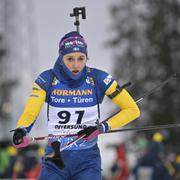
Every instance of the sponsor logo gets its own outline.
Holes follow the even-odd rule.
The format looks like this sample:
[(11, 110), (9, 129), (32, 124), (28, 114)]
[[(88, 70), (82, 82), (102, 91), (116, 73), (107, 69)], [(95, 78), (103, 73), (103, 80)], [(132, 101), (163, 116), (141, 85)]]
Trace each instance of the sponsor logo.
[(72, 98), (74, 103), (89, 103), (93, 102), (93, 98), (84, 98), (78, 97), (74, 97)]
[(52, 91), (52, 95), (65, 96), (79, 96), (88, 95), (92, 95), (93, 94), (92, 89), (88, 89), (76, 90), (65, 90), (59, 89), (55, 89)]
[(90, 84), (90, 78), (88, 76), (86, 79), (86, 83), (89, 84)]
[(58, 84), (59, 82), (60, 81), (55, 78), (57, 77), (54, 77), (52, 84), (52, 86), (54, 86)]
[(74, 125), (55, 125), (54, 128), (57, 129), (84, 129), (88, 126), (86, 125), (81, 124), (78, 124)]
[(72, 103), (89, 103), (93, 102), (93, 98), (88, 98), (76, 97), (72, 97), (72, 100), (71, 98), (69, 99), (68, 97), (67, 101), (65, 98), (59, 98), (51, 97), (52, 102), (57, 103), (66, 103), (66, 102), (70, 103), (74, 102)]
[(94, 81), (92, 77), (87, 77), (86, 79), (86, 83), (88, 84), (92, 84), (90, 85), (94, 86)]
[(110, 75), (109, 75), (103, 80), (106, 85), (108, 85), (112, 80), (112, 76)]
[(75, 47), (74, 46), (73, 51), (79, 51), (81, 49), (77, 47)]
[(94, 86), (95, 85), (94, 80), (91, 76), (90, 79), (90, 81), (92, 86)]
[(73, 41), (65, 42), (64, 46), (66, 47), (64, 48), (67, 48), (74, 45), (78, 45), (83, 46), (84, 45), (82, 41), (76, 40)]

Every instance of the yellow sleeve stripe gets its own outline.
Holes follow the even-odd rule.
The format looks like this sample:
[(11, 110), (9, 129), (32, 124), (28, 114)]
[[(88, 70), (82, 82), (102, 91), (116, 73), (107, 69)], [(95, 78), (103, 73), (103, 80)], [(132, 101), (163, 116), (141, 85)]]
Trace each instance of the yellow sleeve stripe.
[(114, 81), (111, 85), (106, 91), (105, 93), (107, 96), (113, 93), (116, 89), (118, 83), (116, 82), (118, 81)]
[[(140, 111), (136, 103), (130, 95), (124, 88), (117, 96), (112, 99), (112, 102), (118, 106), (120, 107), (121, 111), (107, 121), (107, 122), (111, 129), (119, 128), (129, 123), (134, 120), (138, 117), (140, 116)], [(117, 85), (117, 82), (115, 81), (106, 92), (107, 95), (111, 94), (115, 89)]]
[(46, 96), (46, 92), (42, 89), (35, 83), (34, 82), (33, 88), (29, 97), (25, 106), (25, 108), (21, 116), (18, 121), (17, 126), (18, 127), (27, 127), (33, 124), (37, 117), (45, 101)]

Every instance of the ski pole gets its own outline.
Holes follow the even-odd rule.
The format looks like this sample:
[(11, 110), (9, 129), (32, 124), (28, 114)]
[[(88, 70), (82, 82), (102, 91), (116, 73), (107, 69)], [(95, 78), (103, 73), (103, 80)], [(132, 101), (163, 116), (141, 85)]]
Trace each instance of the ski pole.
[[(102, 133), (105, 134), (113, 133), (117, 132), (134, 131), (138, 132), (152, 130), (166, 129), (173, 128), (178, 128), (180, 127), (180, 123), (176, 123), (174, 124), (158, 125), (156, 125), (141, 127), (126, 128), (122, 129), (116, 129), (105, 132), (107, 133)], [(69, 142), (70, 143), (66, 145), (68, 146), (71, 145), (83, 138), (84, 136), (78, 136), (78, 135), (79, 134), (63, 134), (65, 135), (49, 136), (35, 137), (31, 137), (31, 141), (35, 141), (51, 139), (55, 138), (66, 137), (64, 136), (68, 137), (77, 136), (78, 137), (73, 140)]]
[(47, 140), (54, 139), (58, 138), (65, 137), (77, 136), (77, 134), (62, 134), (60, 135), (52, 135), (37, 137), (31, 137), (30, 140), (32, 141), (36, 141)]
[[(60, 153), (61, 152), (66, 149), (70, 146), (74, 144), (85, 137), (86, 135), (87, 134), (82, 134), (84, 135), (81, 135), (76, 138), (65, 145), (60, 149)], [(77, 134), (76, 133), (76, 135), (77, 135)]]
[(171, 81), (171, 80), (180, 78), (180, 77), (178, 73), (174, 73), (174, 74), (164, 81), (159, 84), (149, 91), (137, 99), (136, 102), (137, 103), (143, 100), (143, 98), (149, 96), (160, 89), (161, 88)]
[(127, 128), (121, 129), (117, 129), (111, 130), (105, 133), (123, 132), (128, 131), (134, 131), (138, 132), (142, 131), (155, 130), (163, 129), (174, 128), (179, 128), (180, 126), (180, 125), (178, 122), (177, 124), (173, 124), (159, 125), (150, 126), (142, 127)]
[[(140, 97), (135, 100), (136, 103), (138, 103), (144, 99), (144, 97), (147, 97), (154, 93), (161, 88), (171, 81), (171, 80), (180, 78), (179, 74), (178, 73), (174, 73), (174, 74), (164, 81), (163, 81), (152, 89), (144, 94)], [(115, 113), (110, 116), (101, 122), (104, 122), (110, 119), (111, 118), (115, 115), (119, 113), (121, 111), (119, 111)]]

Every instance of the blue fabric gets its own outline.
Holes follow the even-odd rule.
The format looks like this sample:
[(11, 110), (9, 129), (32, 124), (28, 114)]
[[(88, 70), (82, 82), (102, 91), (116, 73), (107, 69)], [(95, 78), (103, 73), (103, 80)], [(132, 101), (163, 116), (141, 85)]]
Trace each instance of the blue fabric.
[(81, 77), (82, 74), (84, 69), (86, 68), (84, 67), (82, 71), (81, 71), (77, 74), (75, 75), (69, 70), (67, 66), (63, 63), (62, 66), (63, 70), (66, 74), (66, 77), (67, 75), (70, 79), (77, 80)]
[(73, 75), (70, 71), (62, 61), (62, 59), (58, 58), (56, 61), (56, 62), (53, 68), (53, 71), (55, 75), (58, 79), (59, 80), (63, 83), (69, 86), (70, 87), (75, 88), (81, 85), (84, 81), (86, 77), (87, 73), (87, 67), (85, 66), (81, 72), (80, 71), (78, 75)]
[[(68, 86), (73, 88), (77, 86), (81, 86), (85, 80), (87, 81), (88, 76), (92, 77), (94, 79), (96, 86), (97, 95), (98, 99), (98, 102), (101, 104), (103, 100), (105, 93), (105, 92), (111, 85), (114, 81), (114, 80), (112, 77), (109, 81), (109, 83), (104, 83), (107, 81), (105, 81), (109, 75), (109, 74), (101, 70), (94, 68), (85, 67), (83, 71), (84, 71), (81, 78), (77, 80), (74, 80), (69, 78), (69, 82), (68, 80), (68, 76), (64, 75), (67, 74), (64, 72), (60, 63), (57, 58), (57, 60), (54, 66), (53, 70), (51, 69), (45, 71), (40, 74), (35, 81), (42, 89), (46, 91), (47, 95), (51, 93), (51, 89), (50, 87), (52, 83), (52, 78), (55, 76), (61, 82), (68, 85)], [(46, 102), (48, 102), (48, 100), (50, 99), (46, 98)], [(89, 71), (90, 69), (90, 73)]]
[[(52, 93), (51, 93), (49, 101), (48, 100), (49, 105), (50, 105), (54, 107), (69, 108), (77, 107), (77, 109), (81, 107), (89, 107), (96, 106), (97, 104), (97, 100), (96, 93), (94, 85), (91, 84), (84, 81), (82, 85), (77, 88), (71, 88), (64, 84), (58, 82), (52, 85), (51, 90)], [(60, 103), (59, 100), (59, 99), (63, 99), (64, 103)], [(84, 101), (85, 99), (86, 101), (86, 102)], [(81, 93), (84, 92), (86, 93)]]
[(151, 180), (173, 180), (173, 179), (170, 175), (167, 169), (163, 163), (160, 157), (163, 153), (164, 154), (163, 144), (158, 142), (152, 142), (151, 146), (149, 147), (147, 152), (144, 156), (139, 159), (139, 161), (135, 167), (133, 171), (133, 172), (135, 176), (135, 180), (139, 180), (139, 176), (138, 172), (140, 168), (145, 167), (151, 168), (153, 170), (152, 177), (148, 178)]
[(23, 135), (24, 136), (28, 135), (26, 134), (28, 133), (32, 130), (31, 129), (33, 126), (35, 122), (35, 120), (30, 126), (26, 127), (20, 127), (14, 130), (21, 129), (22, 129)]
[(102, 179), (101, 174), (101, 161), (99, 149), (97, 145), (87, 150), (69, 151), (64, 150), (61, 154), (62, 159), (65, 165), (65, 169), (60, 169), (54, 164), (52, 162), (43, 160), (43, 164), (41, 173), (39, 179), (40, 180), (49, 179), (54, 180), (100, 180)]
[(156, 142), (152, 142), (151, 146), (148, 149), (148, 150), (147, 154), (143, 156), (140, 160), (140, 164), (143, 165), (150, 166), (154, 166), (157, 162), (161, 161), (160, 158), (160, 154), (163, 154), (164, 148), (162, 144), (163, 143)]
[(105, 133), (109, 130), (109, 126), (107, 122), (103, 122), (100, 126), (100, 130), (99, 128), (100, 132), (101, 133)]
[(26, 127), (25, 128), (28, 134), (30, 132), (33, 126), (36, 121), (36, 119), (30, 126)]
[(49, 87), (51, 86), (54, 75), (52, 70), (50, 69), (45, 71), (44, 71), (39, 75), (35, 81), (35, 83), (39, 85), (43, 90), (47, 92), (49, 91)]
[(97, 90), (97, 95), (99, 104), (101, 104), (104, 98), (106, 90), (109, 88), (114, 81), (114, 79), (107, 73), (101, 70), (95, 68), (91, 68), (91, 73), (93, 77), (93, 78), (95, 81), (95, 86)]

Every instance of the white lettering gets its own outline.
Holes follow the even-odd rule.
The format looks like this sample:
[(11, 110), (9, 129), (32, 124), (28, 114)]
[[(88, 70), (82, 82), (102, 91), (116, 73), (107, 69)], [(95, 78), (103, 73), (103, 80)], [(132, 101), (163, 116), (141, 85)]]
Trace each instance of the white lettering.
[(65, 99), (61, 98), (59, 98), (51, 97), (52, 102), (59, 103), (65, 103)]
[(93, 102), (93, 98), (85, 98), (77, 97), (73, 97), (74, 104), (75, 103), (86, 103)]

